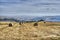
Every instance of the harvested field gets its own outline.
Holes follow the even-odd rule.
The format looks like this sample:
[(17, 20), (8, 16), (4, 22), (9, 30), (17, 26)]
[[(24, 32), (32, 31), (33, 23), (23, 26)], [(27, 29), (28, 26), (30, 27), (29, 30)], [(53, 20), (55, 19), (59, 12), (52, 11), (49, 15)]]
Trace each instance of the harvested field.
[[(14, 22), (0, 22), (0, 40), (60, 40), (60, 22), (45, 22), (47, 23), (42, 22), (38, 22), (38, 25), (34, 26), (35, 25), (33, 24), (37, 22), (27, 23), (24, 23), (20, 25), (18, 24), (20, 23)], [(12, 27), (8, 27), (10, 26), (7, 24), (12, 23)]]

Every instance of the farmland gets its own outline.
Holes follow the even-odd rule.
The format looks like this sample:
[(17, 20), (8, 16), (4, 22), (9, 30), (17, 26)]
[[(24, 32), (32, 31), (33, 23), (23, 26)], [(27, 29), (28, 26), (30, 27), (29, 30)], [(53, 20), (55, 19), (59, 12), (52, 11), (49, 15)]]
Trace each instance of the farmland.
[[(37, 22), (37, 26), (36, 24), (36, 26), (34, 26), (34, 23), (36, 23), (36, 22), (32, 22), (30, 23), (31, 22), (26, 23), (26, 22), (20, 25), (19, 22), (6, 22), (0, 21), (0, 40), (60, 40), (60, 22), (45, 22), (45, 24), (42, 20), (42, 22)], [(13, 24), (12, 25), (12, 27), (9, 27), (9, 23)]]

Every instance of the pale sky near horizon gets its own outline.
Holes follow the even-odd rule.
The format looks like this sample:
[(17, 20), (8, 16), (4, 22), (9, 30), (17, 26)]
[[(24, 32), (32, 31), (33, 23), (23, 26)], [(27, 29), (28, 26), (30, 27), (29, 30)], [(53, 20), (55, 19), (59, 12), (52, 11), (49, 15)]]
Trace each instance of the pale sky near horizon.
[(60, 15), (60, 0), (0, 0), (0, 16), (17, 16), (24, 15), (28, 15), (32, 16), (30, 15), (35, 16), (49, 16), (53, 15), (51, 16), (56, 15)]

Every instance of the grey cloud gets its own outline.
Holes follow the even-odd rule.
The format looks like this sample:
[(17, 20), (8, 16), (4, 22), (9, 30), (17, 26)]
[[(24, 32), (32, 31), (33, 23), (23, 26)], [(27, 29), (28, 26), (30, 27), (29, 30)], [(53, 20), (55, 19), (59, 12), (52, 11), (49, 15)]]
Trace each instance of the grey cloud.
[(46, 14), (44, 13), (49, 14), (50, 14), (54, 13), (52, 14), (57, 13), (55, 14), (60, 13), (60, 1), (54, 0), (1, 0), (0, 5), (0, 12), (1, 10), (0, 14), (3, 14), (1, 13), (6, 14), (22, 14), (20, 13), (25, 14), (30, 14), (31, 12), (32, 15), (37, 14)]

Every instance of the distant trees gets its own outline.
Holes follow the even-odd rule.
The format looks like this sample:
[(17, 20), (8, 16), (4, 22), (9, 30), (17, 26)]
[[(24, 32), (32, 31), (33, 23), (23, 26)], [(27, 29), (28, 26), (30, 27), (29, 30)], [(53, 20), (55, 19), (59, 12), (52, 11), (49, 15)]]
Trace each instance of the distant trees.
[(40, 20), (38, 20), (38, 22), (42, 21), (46, 21), (42, 19)]
[(26, 23), (29, 23), (34, 22), (36, 21), (26, 21)]
[(45, 20), (42, 19), (37, 21), (39, 22), (44, 21), (42, 22), (46, 23)]

